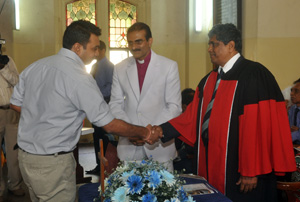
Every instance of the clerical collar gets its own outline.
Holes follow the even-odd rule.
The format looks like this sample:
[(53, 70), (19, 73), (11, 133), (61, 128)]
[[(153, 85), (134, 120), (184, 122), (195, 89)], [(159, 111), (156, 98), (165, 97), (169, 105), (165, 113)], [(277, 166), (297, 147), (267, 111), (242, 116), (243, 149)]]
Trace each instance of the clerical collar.
[(233, 66), (240, 56), (241, 56), (240, 53), (238, 53), (232, 57), (224, 66), (224, 67), (219, 66), (218, 72), (220, 72), (220, 68), (222, 68), (224, 72), (225, 73), (229, 71)]
[(146, 63), (147, 64), (148, 62), (148, 65), (151, 57), (151, 50), (148, 55), (143, 59), (145, 60), (140, 60), (136, 59), (137, 64), (142, 64)]
[(144, 64), (144, 60), (138, 60), (136, 61), (140, 64)]

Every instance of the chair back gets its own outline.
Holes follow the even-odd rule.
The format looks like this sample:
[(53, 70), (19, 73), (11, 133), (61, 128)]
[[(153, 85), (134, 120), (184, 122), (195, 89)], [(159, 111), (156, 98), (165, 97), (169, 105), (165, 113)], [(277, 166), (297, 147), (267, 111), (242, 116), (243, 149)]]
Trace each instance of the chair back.
[(104, 157), (103, 140), (101, 139), (99, 140), (100, 148), (100, 152), (98, 152), (98, 157), (100, 161), (100, 177), (101, 193), (101, 201), (105, 200), (104, 199), (103, 197), (104, 189), (104, 181), (105, 177), (104, 175), (105, 167), (109, 166), (108, 165), (108, 160)]
[(107, 174), (111, 174), (115, 169), (118, 165), (119, 161), (120, 161), (117, 154), (117, 147), (109, 142), (106, 149), (105, 158), (108, 159), (109, 159), (108, 164), (107, 168), (106, 166), (105, 169)]
[(300, 202), (300, 182), (285, 182), (277, 181), (277, 189), (284, 191), (286, 193), (288, 200), (288, 202)]

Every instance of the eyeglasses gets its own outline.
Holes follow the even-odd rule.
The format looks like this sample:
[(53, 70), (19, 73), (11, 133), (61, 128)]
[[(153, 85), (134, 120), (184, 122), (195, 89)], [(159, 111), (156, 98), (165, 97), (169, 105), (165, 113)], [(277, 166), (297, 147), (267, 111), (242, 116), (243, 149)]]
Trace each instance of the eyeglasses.
[(138, 45), (142, 45), (145, 40), (141, 39), (133, 41), (128, 41), (128, 46)]
[(300, 93), (300, 90), (295, 88), (292, 88), (291, 91), (291, 93), (297, 94)]
[(211, 41), (207, 44), (210, 46), (211, 44), (213, 48), (215, 48), (219, 46), (221, 44), (219, 42), (215, 42)]

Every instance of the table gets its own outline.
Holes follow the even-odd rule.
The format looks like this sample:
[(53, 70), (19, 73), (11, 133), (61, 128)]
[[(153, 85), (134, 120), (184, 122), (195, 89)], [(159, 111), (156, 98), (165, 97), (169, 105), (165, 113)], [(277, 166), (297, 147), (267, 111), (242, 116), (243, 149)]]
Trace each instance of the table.
[[(184, 180), (185, 178), (187, 184), (193, 184), (204, 183), (216, 191), (215, 193), (202, 195), (197, 195), (193, 196), (193, 199), (197, 202), (231, 202), (231, 200), (229, 199), (210, 185), (206, 180), (188, 178), (184, 177)], [(100, 183), (90, 183), (80, 186), (78, 192), (78, 202), (93, 202), (93, 199), (99, 196), (98, 188), (100, 185)]]
[[(84, 172), (83, 167), (79, 164), (78, 151), (78, 143), (76, 147), (73, 151), (74, 157), (77, 163), (76, 170), (76, 184), (86, 183), (90, 183), (92, 179), (92, 177), (84, 177)], [(94, 132), (94, 128), (88, 127), (83, 127), (81, 131), (82, 132), (81, 135), (85, 135), (90, 134)]]
[(214, 190), (216, 192), (211, 194), (198, 195), (194, 195), (193, 198), (196, 202), (206, 202), (204, 201), (211, 202), (230, 202), (232, 201), (217, 190), (205, 180), (201, 179), (196, 179), (184, 177), (186, 184), (194, 184), (203, 183), (207, 186)]

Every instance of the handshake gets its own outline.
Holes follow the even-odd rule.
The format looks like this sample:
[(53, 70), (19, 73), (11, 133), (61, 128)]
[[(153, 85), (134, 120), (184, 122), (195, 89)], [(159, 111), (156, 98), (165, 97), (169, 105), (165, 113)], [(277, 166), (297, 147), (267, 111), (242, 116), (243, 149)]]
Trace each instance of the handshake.
[(143, 132), (142, 136), (134, 137), (128, 137), (131, 143), (137, 146), (141, 146), (147, 143), (151, 145), (159, 141), (159, 139), (163, 137), (163, 132), (161, 127), (159, 126), (153, 126), (149, 124), (145, 127), (148, 129), (146, 134), (144, 133)]

